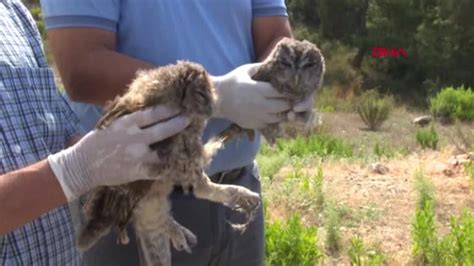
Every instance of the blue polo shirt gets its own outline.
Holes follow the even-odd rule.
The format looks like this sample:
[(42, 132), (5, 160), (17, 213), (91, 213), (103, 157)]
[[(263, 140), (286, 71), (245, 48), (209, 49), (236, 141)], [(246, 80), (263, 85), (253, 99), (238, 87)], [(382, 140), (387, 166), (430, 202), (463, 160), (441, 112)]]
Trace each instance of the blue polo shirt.
[[(161, 66), (174, 63), (178, 60), (185, 59), (200, 63), (213, 75), (222, 75), (243, 64), (254, 62), (255, 56), (252, 38), (252, 18), (256, 16), (287, 16), (284, 0), (78, 0), (40, 0), (47, 29), (74, 27), (93, 27), (117, 33), (118, 52)], [(215, 157), (208, 172), (210, 174), (251, 164), (258, 152), (260, 136), (252, 143), (246, 137), (229, 143)], [(92, 128), (100, 114), (100, 109), (94, 106), (74, 103), (73, 107), (80, 118), (86, 131)], [(203, 137), (206, 140), (228, 127), (231, 121), (221, 119), (212, 119), (208, 124)]]

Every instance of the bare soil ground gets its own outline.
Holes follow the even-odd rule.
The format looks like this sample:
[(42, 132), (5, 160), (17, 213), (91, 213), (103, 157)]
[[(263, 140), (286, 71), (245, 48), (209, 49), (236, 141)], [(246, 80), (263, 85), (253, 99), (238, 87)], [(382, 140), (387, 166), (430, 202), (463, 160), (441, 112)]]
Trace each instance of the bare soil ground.
[[(370, 151), (376, 142), (381, 142), (396, 148), (406, 147), (410, 152), (406, 155), (378, 161), (388, 167), (390, 171), (384, 175), (372, 173), (368, 170), (368, 165), (380, 159), (373, 157), (345, 160), (331, 160), (323, 161), (324, 181), (323, 189), (327, 198), (359, 215), (358, 219), (342, 217), (341, 226), (343, 249), (338, 255), (325, 257), (324, 265), (348, 265), (347, 250), (351, 236), (357, 235), (364, 239), (365, 243), (379, 248), (387, 257), (389, 265), (413, 265), (411, 253), (411, 224), (413, 220), (417, 195), (415, 188), (415, 172), (421, 169), (427, 179), (431, 181), (435, 187), (436, 207), (439, 236), (444, 235), (448, 229), (450, 216), (459, 215), (464, 208), (474, 209), (474, 193), (467, 175), (462, 164), (455, 164), (451, 158), (460, 151), (449, 145), (453, 128), (436, 125), (442, 145), (441, 151), (423, 151), (417, 147), (415, 136), (416, 129), (410, 122), (418, 115), (405, 112), (397, 112), (385, 125), (380, 132), (370, 132), (363, 129), (364, 125), (356, 114), (344, 114), (338, 113), (324, 114), (325, 130), (331, 134), (351, 140), (360, 150), (360, 154)], [(270, 217), (286, 216), (291, 211), (280, 206), (273, 206), (270, 202)], [(282, 181), (291, 168), (290, 166), (281, 169), (274, 179), (274, 184)], [(318, 216), (307, 214), (305, 222), (318, 225), (322, 231), (321, 220), (310, 218)], [(311, 162), (304, 170), (310, 174), (318, 171)], [(464, 130), (474, 130), (473, 125), (466, 124), (462, 126)], [(320, 237), (319, 243), (325, 239)]]

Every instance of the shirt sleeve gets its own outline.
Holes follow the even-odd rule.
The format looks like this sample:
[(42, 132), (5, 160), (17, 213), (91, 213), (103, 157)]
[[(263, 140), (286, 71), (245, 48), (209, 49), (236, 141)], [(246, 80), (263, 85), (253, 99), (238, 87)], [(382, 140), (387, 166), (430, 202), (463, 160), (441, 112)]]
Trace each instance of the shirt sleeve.
[(252, 8), (253, 16), (288, 16), (286, 5), (284, 0), (252, 0)]
[(120, 13), (120, 0), (40, 0), (44, 19), (47, 29), (74, 27), (92, 27), (106, 30), (116, 32)]

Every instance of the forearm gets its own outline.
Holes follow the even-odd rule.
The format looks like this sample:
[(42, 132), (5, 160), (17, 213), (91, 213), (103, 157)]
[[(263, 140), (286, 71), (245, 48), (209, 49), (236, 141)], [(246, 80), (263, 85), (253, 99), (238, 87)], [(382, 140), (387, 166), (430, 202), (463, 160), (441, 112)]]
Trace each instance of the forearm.
[(265, 47), (257, 56), (257, 62), (263, 62), (270, 54), (280, 40), (286, 37), (292, 38), (291, 34), (288, 34), (288, 36), (278, 35), (275, 36)]
[(37, 163), (19, 170), (5, 174), (0, 176), (0, 218), (0, 235), (4, 234), (18, 227), (31, 221), (52, 209), (66, 203), (66, 198), (58, 181), (46, 160)]
[(255, 17), (252, 24), (252, 32), (255, 52), (257, 61), (260, 62), (265, 60), (279, 41), (284, 37), (293, 38), (291, 27), (289, 23), (288, 18), (283, 16), (277, 16), (275, 17)]
[(106, 49), (98, 49), (90, 54), (79, 62), (83, 66), (78, 66), (76, 71), (70, 73), (71, 76), (64, 79), (70, 81), (65, 87), (72, 99), (78, 101), (100, 105), (104, 105), (107, 101), (112, 100), (118, 95), (122, 94), (135, 77), (138, 70), (153, 68), (152, 64), (124, 55), (112, 50)]

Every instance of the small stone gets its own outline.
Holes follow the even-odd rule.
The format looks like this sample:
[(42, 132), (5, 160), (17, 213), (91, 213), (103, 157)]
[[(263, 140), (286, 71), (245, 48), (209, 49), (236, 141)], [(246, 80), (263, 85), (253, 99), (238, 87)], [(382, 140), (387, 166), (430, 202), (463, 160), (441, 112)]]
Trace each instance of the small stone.
[(432, 117), (428, 115), (424, 116), (421, 116), (414, 119), (413, 122), (416, 125), (422, 126), (423, 127), (431, 123), (432, 119)]
[(448, 160), (448, 164), (455, 166), (467, 163), (471, 161), (472, 161), (472, 156), (469, 154), (462, 154), (454, 156)]
[(389, 168), (386, 166), (380, 163), (376, 163), (369, 165), (369, 171), (371, 171), (373, 173), (384, 175), (389, 172)]

